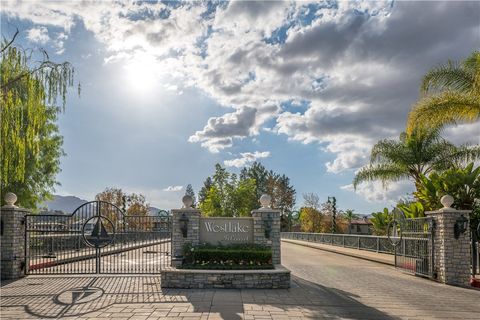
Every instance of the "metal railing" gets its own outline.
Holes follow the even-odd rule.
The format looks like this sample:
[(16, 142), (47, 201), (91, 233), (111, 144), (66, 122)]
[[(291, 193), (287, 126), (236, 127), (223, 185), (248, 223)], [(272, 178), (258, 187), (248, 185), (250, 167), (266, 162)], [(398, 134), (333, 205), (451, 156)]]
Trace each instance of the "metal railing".
[(314, 233), (292, 232), (281, 232), (281, 238), (284, 239), (298, 240), (319, 243), (337, 246), (381, 253), (394, 254), (396, 250), (386, 236), (355, 235), (347, 234)]
[(433, 248), (432, 223), (430, 218), (416, 218), (414, 219), (406, 219), (404, 223), (401, 240), (394, 246), (387, 236), (360, 235), (342, 234), (320, 233), (286, 232), (281, 233), (281, 239), (287, 239), (305, 241), (355, 249), (394, 255), (395, 267), (402, 270), (413, 274), (432, 278), (434, 277), (433, 262)]

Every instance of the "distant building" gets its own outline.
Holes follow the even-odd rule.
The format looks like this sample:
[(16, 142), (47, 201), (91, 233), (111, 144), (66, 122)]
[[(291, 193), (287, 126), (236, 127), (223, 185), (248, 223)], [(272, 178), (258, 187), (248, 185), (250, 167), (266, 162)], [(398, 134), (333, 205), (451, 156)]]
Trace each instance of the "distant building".
[(349, 233), (352, 234), (364, 235), (368, 235), (372, 234), (372, 229), (373, 225), (367, 217), (363, 217), (363, 218), (352, 220), (350, 224), (350, 228)]

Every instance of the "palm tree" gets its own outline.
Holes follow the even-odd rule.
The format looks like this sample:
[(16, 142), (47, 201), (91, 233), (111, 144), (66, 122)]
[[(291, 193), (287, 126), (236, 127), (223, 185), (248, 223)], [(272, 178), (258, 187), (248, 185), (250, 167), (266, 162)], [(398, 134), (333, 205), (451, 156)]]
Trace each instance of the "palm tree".
[(358, 218), (358, 215), (353, 212), (355, 211), (351, 209), (347, 209), (343, 214), (344, 218), (348, 221), (348, 232), (350, 235), (351, 231), (351, 221)]
[(400, 136), (399, 141), (386, 139), (378, 142), (372, 149), (370, 159), (370, 164), (360, 169), (355, 176), (353, 181), (354, 189), (362, 182), (380, 180), (385, 184), (390, 181), (397, 181), (407, 179), (413, 179), (417, 188), (421, 183), (421, 177), (435, 171), (441, 171), (453, 167), (457, 167), (465, 162), (480, 158), (480, 146), (477, 145), (472, 147), (466, 144), (458, 147), (440, 137), (440, 129), (427, 129), (415, 128), (410, 135), (403, 132)]
[(423, 98), (414, 106), (409, 115), (407, 126), (407, 132), (412, 132), (413, 128), (417, 126), (434, 127), (440, 127), (449, 124), (454, 124), (461, 121), (472, 122), (480, 119), (480, 51), (474, 51), (468, 58), (461, 63), (450, 61), (447, 64), (436, 67), (431, 70), (424, 76), (421, 87), (421, 91)]
[(383, 211), (379, 212), (372, 213), (372, 218), (369, 220), (373, 223), (374, 234), (378, 236), (386, 235), (388, 226), (392, 219), (392, 215), (389, 214), (389, 212), (388, 208), (384, 208)]

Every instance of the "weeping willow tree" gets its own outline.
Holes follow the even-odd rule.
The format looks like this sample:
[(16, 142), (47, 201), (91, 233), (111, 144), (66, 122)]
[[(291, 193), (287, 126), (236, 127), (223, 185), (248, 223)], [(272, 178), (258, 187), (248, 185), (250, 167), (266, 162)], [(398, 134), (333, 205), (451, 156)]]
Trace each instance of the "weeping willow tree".
[(57, 183), (55, 177), (60, 171), (60, 157), (64, 154), (62, 148), (63, 139), (59, 132), (56, 124), (57, 116), (65, 107), (67, 90), (74, 86), (74, 69), (68, 62), (60, 63), (53, 63), (45, 51), (40, 52), (23, 49), (14, 43), (18, 30), (10, 41), (3, 39), (1, 47), (0, 70), (1, 80), (0, 84), (1, 116), (1, 152), (0, 157), (1, 163), (1, 192), (15, 192), (19, 198), (18, 203), (25, 207), (34, 208), (42, 201), (50, 197), (54, 187)]

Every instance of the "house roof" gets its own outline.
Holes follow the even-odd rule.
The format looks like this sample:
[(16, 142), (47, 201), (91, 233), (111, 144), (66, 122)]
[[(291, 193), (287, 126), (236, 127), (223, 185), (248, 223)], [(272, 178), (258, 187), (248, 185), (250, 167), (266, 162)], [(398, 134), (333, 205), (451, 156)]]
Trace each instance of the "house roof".
[(365, 218), (361, 219), (355, 219), (351, 221), (352, 226), (353, 224), (364, 225), (372, 225), (372, 223), (368, 218)]

